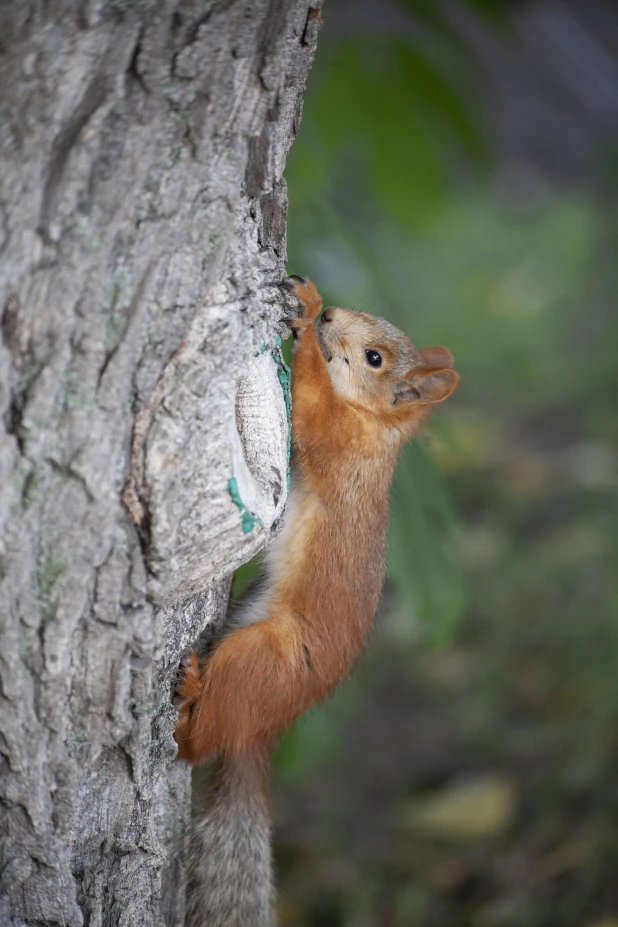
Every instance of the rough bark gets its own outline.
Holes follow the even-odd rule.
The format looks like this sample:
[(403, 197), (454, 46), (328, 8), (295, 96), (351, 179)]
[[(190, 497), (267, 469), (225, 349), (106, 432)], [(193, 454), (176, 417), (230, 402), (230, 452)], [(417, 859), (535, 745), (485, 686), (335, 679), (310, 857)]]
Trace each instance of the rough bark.
[(170, 681), (181, 655), (205, 627), (223, 617), (231, 572), (267, 543), (277, 525), (286, 497), (288, 436), (286, 372), (277, 346), (283, 306), (277, 285), (284, 274), (286, 194), (282, 173), (287, 151), (298, 126), (302, 94), (315, 43), (319, 0), (59, 0), (44, 4), (27, 0), (0, 6), (0, 322), (0, 621), (0, 924), (24, 925), (181, 925), (184, 917), (183, 838), (189, 807), (189, 770), (175, 759)]

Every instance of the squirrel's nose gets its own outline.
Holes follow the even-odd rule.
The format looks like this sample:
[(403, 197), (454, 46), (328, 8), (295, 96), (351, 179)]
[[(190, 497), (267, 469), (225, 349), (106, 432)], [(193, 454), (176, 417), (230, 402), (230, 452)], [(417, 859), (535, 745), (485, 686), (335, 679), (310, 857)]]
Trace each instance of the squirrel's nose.
[(322, 322), (331, 322), (333, 318), (333, 311), (331, 307), (325, 309), (322, 315)]

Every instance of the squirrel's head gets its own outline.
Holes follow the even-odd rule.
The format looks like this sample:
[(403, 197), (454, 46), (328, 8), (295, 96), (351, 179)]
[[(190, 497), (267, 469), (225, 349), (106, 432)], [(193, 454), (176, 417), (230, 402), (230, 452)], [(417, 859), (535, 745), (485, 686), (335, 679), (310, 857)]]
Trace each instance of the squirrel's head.
[(386, 321), (366, 313), (340, 308), (328, 307), (317, 324), (318, 340), (327, 363), (331, 380), (338, 395), (345, 400), (378, 416), (385, 425), (397, 426), (422, 420), (433, 405), (446, 399), (456, 388), (460, 379), (453, 367), (453, 356), (449, 350), (440, 346), (417, 349), (402, 332)]

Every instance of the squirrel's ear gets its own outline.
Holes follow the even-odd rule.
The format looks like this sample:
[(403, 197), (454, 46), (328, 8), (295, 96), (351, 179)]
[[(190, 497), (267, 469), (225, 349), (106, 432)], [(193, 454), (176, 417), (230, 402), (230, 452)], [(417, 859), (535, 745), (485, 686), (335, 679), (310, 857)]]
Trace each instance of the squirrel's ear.
[(418, 368), (414, 370), (398, 385), (393, 404), (408, 402), (422, 404), (430, 404), (442, 402), (456, 389), (460, 379), (459, 375), (451, 366), (440, 369), (432, 369)]
[(422, 362), (422, 366), (431, 369), (439, 369), (452, 367), (454, 360), (452, 353), (445, 346), (433, 346), (425, 348), (419, 350), (419, 354)]

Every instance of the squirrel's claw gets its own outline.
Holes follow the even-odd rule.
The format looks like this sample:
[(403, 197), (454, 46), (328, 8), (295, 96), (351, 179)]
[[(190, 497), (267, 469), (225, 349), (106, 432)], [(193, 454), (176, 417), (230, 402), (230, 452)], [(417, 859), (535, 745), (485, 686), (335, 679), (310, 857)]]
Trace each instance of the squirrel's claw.
[[(284, 317), (280, 320), (291, 327), (294, 338), (298, 339), (298, 330), (303, 329), (307, 327), (307, 323), (302, 314), (295, 316), (288, 316)], [(298, 286), (306, 286), (308, 281), (300, 275), (291, 275), (285, 278), (279, 286), (291, 291), (293, 295), (297, 295), (296, 291)]]
[(309, 327), (309, 324), (313, 323), (319, 314), (322, 307), (322, 299), (311, 281), (299, 275), (292, 275), (285, 278), (281, 285), (291, 291), (304, 305), (304, 312), (297, 323), (293, 323), (293, 327), (299, 330)]

